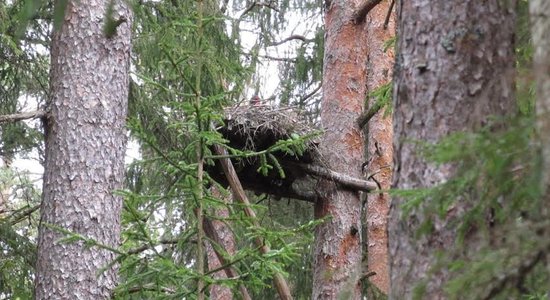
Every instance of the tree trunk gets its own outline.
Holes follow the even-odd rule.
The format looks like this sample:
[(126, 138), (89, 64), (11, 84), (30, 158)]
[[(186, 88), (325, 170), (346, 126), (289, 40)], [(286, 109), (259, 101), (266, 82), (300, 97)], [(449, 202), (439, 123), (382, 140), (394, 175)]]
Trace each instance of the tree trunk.
[[(536, 108), (538, 137), (541, 149), (542, 166), (541, 187), (541, 194), (544, 198), (545, 203), (549, 203), (550, 195), (550, 134), (548, 134), (550, 127), (550, 73), (547, 71), (550, 70), (550, 2), (546, 0), (530, 0), (529, 4), (532, 38), (532, 42), (534, 49), (534, 54), (533, 61), (535, 77), (537, 82), (537, 91)], [(546, 253), (546, 267), (550, 273), (550, 253)], [(544, 216), (548, 217), (550, 210), (548, 206), (542, 212)], [(546, 240), (550, 235), (550, 228), (547, 228), (545, 232)]]
[[(325, 48), (323, 82), (323, 97), (321, 107), (321, 122), (325, 132), (320, 147), (320, 153), (330, 169), (355, 177), (360, 178), (364, 152), (363, 137), (355, 121), (361, 112), (366, 92), (366, 64), (367, 56), (366, 27), (364, 23), (356, 25), (352, 22), (354, 9), (361, 1), (332, 0), (326, 9), (325, 22)], [(360, 299), (361, 251), (361, 205), (358, 191), (343, 188), (332, 181), (324, 179), (318, 183), (318, 201), (315, 205), (315, 214), (317, 218), (331, 216), (316, 229), (315, 237), (313, 291), (313, 299)]]
[[(227, 224), (220, 220), (229, 219), (229, 210), (226, 208), (216, 208), (211, 213), (217, 217), (217, 220), (213, 220), (211, 221), (213, 229), (217, 234), (220, 239), (220, 247), (223, 247), (229, 255), (234, 255), (235, 251), (235, 242), (233, 233)], [(230, 287), (214, 284), (210, 286), (210, 300), (229, 300), (234, 298)], [(224, 265), (219, 259), (215, 250), (212, 244), (206, 241), (205, 245), (207, 256), (208, 270), (216, 270)], [(216, 186), (211, 187), (212, 196), (221, 199), (229, 205), (232, 202), (231, 195), (225, 196), (218, 190)], [(228, 277), (223, 269), (211, 275), (216, 279), (224, 279)]]
[[(491, 115), (507, 115), (514, 111), (514, 64), (515, 1), (490, 0), (486, 1), (467, 0), (457, 1), (440, 0), (434, 1), (411, 0), (398, 2), (398, 41), (394, 96), (394, 168), (393, 187), (397, 189), (410, 189), (431, 187), (452, 177), (456, 169), (452, 164), (439, 166), (426, 162), (417, 150), (415, 141), (434, 143), (452, 132), (473, 130), (487, 124)], [(425, 289), (420, 299), (445, 299), (443, 288), (449, 277), (449, 271), (445, 268), (437, 269), (436, 273), (428, 273), (436, 265), (436, 253), (453, 248), (456, 236), (454, 223), (465, 207), (465, 202), (457, 200), (444, 219), (435, 219), (432, 232), (420, 237), (414, 237), (419, 227), (427, 218), (420, 210), (414, 210), (406, 218), (402, 215), (401, 206), (406, 199), (395, 196), (392, 200), (389, 227), (390, 245), (391, 299), (411, 299), (415, 288), (421, 286)], [(466, 238), (464, 247), (475, 246), (475, 242)]]
[[(371, 193), (367, 195), (365, 224), (367, 228), (366, 246), (368, 258), (368, 272), (376, 272), (373, 276), (369, 277), (370, 282), (386, 295), (389, 291), (388, 241), (387, 232), (387, 223), (390, 199), (388, 194)], [(370, 11), (366, 20), (368, 33), (367, 42), (368, 51), (367, 76), (367, 88), (370, 93), (391, 80), (394, 61), (394, 53), (393, 48), (384, 51), (385, 42), (395, 36), (395, 13), (390, 13), (388, 27), (384, 29), (384, 23), (390, 7), (390, 1), (383, 1)], [(366, 173), (368, 180), (374, 180), (379, 183), (382, 189), (387, 190), (391, 187), (393, 149), (392, 140), (393, 135), (392, 116), (385, 109), (381, 109), (370, 120), (368, 124), (367, 151), (368, 163)], [(371, 97), (368, 104), (369, 109), (374, 106), (376, 99)]]
[(537, 82), (537, 99), (536, 103), (537, 121), (537, 126), (540, 133), (539, 136), (542, 152), (543, 168), (542, 166), (543, 174), (542, 182), (543, 194), (548, 193), (550, 185), (550, 135), (548, 133), (550, 129), (550, 73), (547, 72), (550, 70), (550, 2), (541, 0), (532, 0), (529, 2), (530, 16), (532, 27), (532, 37), (534, 49), (534, 69)]
[(108, 0), (68, 1), (62, 26), (54, 33), (51, 54), (51, 85), (50, 114), (45, 122), (46, 138), (46, 159), (38, 245), (38, 260), (36, 266), (35, 295), (37, 299), (109, 299), (117, 281), (116, 267), (109, 265), (117, 257), (113, 252), (94, 247), (87, 247), (82, 241), (72, 242), (59, 242), (66, 234), (59, 232), (59, 229), (70, 231), (109, 247), (117, 248), (119, 244), (120, 228), (121, 198), (112, 193), (122, 187), (124, 178), (124, 160), (126, 145), (126, 121), (129, 72), (131, 21), (130, 11), (124, 1), (116, 1), (111, 17), (122, 22), (111, 37), (104, 35), (104, 29)]

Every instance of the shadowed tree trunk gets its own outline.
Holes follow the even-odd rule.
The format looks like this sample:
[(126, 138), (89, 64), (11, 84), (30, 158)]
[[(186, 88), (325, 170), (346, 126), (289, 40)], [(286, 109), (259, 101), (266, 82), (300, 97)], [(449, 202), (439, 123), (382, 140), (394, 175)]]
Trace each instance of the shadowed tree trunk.
[[(368, 272), (376, 272), (373, 276), (369, 277), (370, 282), (387, 295), (389, 291), (389, 278), (387, 224), (389, 209), (389, 194), (371, 193), (367, 195), (365, 224), (367, 228), (366, 246), (368, 258)], [(395, 36), (395, 13), (390, 13), (388, 27), (384, 30), (384, 23), (388, 13), (391, 1), (383, 1), (370, 11), (366, 19), (368, 33), (367, 42), (368, 52), (367, 75), (367, 88), (369, 93), (391, 81), (394, 59), (393, 47), (384, 51), (385, 42)], [(368, 180), (374, 180), (379, 183), (382, 189), (388, 190), (391, 186), (393, 149), (392, 140), (393, 134), (392, 117), (385, 109), (381, 109), (368, 121), (367, 152), (368, 163), (366, 173)], [(371, 97), (368, 102), (369, 110), (376, 105), (376, 99)]]
[[(451, 178), (457, 169), (452, 165), (437, 166), (427, 162), (417, 150), (416, 141), (433, 143), (453, 132), (473, 130), (487, 124), (491, 116), (506, 115), (514, 112), (514, 64), (515, 1), (490, 0), (481, 2), (474, 0), (451, 1), (445, 0), (430, 1), (411, 0), (398, 2), (398, 37), (394, 97), (394, 166), (393, 187), (397, 189), (410, 189), (432, 187)], [(425, 291), (419, 299), (445, 299), (444, 286), (450, 277), (448, 268), (434, 269), (437, 253), (454, 248), (456, 233), (456, 224), (467, 204), (458, 198), (443, 219), (424, 215), (421, 210), (413, 210), (405, 219), (401, 209), (405, 199), (393, 196), (389, 223), (391, 274), (391, 299), (411, 299), (415, 288), (420, 287)], [(433, 220), (432, 232), (416, 238), (418, 228), (428, 217)], [(475, 241), (466, 238), (464, 248), (475, 247)], [(475, 294), (467, 296), (476, 299)]]
[(127, 106), (131, 24), (130, 11), (124, 1), (116, 1), (111, 18), (122, 21), (110, 38), (104, 34), (104, 29), (108, 0), (68, 1), (62, 26), (54, 33), (51, 54), (51, 98), (49, 104), (50, 114), (45, 122), (46, 138), (46, 159), (38, 245), (38, 260), (36, 266), (35, 293), (36, 299), (110, 299), (113, 289), (117, 283), (117, 271), (115, 265), (110, 266), (116, 256), (113, 252), (94, 247), (88, 247), (82, 242), (59, 242), (66, 235), (58, 229), (70, 231), (109, 247), (117, 248), (119, 244), (120, 228), (121, 198), (112, 193), (122, 187), (124, 176), (124, 159), (126, 144), (126, 132), (125, 125)]
[[(352, 21), (353, 10), (361, 1), (333, 0), (327, 8), (325, 18), (325, 44), (323, 84), (323, 97), (321, 107), (321, 124), (325, 131), (320, 147), (321, 154), (331, 169), (357, 178), (361, 177), (361, 168), (364, 152), (364, 139), (356, 121), (362, 110), (366, 89), (366, 62), (367, 58), (366, 25), (362, 23), (355, 25)], [(331, 216), (316, 229), (315, 236), (313, 292), (312, 299), (360, 299), (361, 249), (361, 204), (358, 192), (344, 188), (329, 180), (320, 180), (317, 191), (319, 199), (315, 206), (315, 214), (317, 218)]]

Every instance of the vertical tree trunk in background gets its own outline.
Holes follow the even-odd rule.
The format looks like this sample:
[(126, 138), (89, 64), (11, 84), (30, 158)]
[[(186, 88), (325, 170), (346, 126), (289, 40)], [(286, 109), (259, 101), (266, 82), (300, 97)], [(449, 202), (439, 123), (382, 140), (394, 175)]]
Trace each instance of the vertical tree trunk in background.
[(542, 183), (543, 193), (547, 194), (550, 186), (550, 133), (550, 102), (550, 6), (550, 2), (546, 0), (532, 0), (529, 2), (530, 18), (532, 26), (532, 36), (534, 51), (534, 69), (537, 82), (537, 99), (536, 103), (537, 123), (538, 130), (540, 134), (538, 136), (541, 144), (543, 165), (542, 169), (543, 171)]
[(116, 21), (122, 17), (127, 20), (119, 25), (111, 38), (106, 37), (103, 30), (108, 0), (89, 0), (85, 1), (68, 1), (62, 26), (54, 33), (51, 55), (51, 86), (50, 113), (46, 125), (46, 157), (41, 218), (38, 242), (38, 258), (36, 266), (35, 299), (110, 299), (112, 290), (117, 284), (116, 267), (108, 265), (116, 258), (114, 253), (94, 247), (86, 247), (82, 242), (66, 243), (58, 242), (65, 235), (48, 226), (55, 226), (95, 240), (99, 243), (116, 248), (119, 244), (120, 228), (121, 198), (112, 193), (123, 186), (124, 175), (124, 160), (126, 144), (125, 122), (127, 110), (131, 24), (130, 12), (124, 1), (116, 1), (112, 16)]
[[(323, 158), (331, 169), (359, 178), (361, 174), (361, 167), (364, 152), (363, 137), (356, 121), (362, 110), (366, 89), (366, 64), (367, 58), (366, 43), (366, 27), (364, 23), (356, 25), (351, 21), (354, 8), (362, 1), (333, 0), (327, 8), (325, 18), (325, 47), (323, 77), (323, 97), (321, 107), (321, 122), (325, 132), (320, 147)], [(313, 293), (312, 299), (360, 299), (361, 247), (361, 204), (358, 192), (343, 188), (328, 180), (321, 180), (318, 185), (319, 200), (315, 205), (315, 214), (317, 218), (331, 216), (315, 230)]]
[[(447, 180), (453, 176), (455, 169), (452, 165), (437, 166), (426, 162), (418, 152), (414, 141), (436, 142), (451, 132), (472, 130), (486, 124), (491, 115), (506, 115), (512, 113), (515, 107), (514, 90), (514, 64), (515, 1), (491, 0), (487, 1), (467, 0), (456, 1), (442, 0), (430, 1), (410, 0), (398, 2), (398, 41), (394, 95), (394, 176), (393, 187), (399, 189), (413, 189), (433, 186)], [(449, 272), (444, 268), (431, 275), (427, 272), (436, 264), (436, 252), (453, 248), (455, 241), (455, 226), (452, 222), (461, 216), (465, 204), (458, 199), (444, 220), (434, 220), (433, 232), (421, 237), (415, 237), (418, 227), (426, 218), (421, 211), (416, 210), (404, 219), (400, 206), (406, 201), (401, 197), (393, 197), (391, 207), (389, 226), (391, 273), (391, 299), (411, 299), (414, 287), (421, 282), (426, 284), (422, 299), (444, 299), (443, 286), (449, 278)], [(475, 246), (473, 242), (466, 238), (464, 247)]]
[[(550, 203), (550, 133), (550, 94), (550, 2), (546, 0), (530, 0), (529, 4), (532, 39), (534, 50), (533, 66), (537, 84), (537, 90), (536, 109), (538, 137), (541, 149), (542, 165), (541, 191), (546, 203)], [(546, 266), (550, 272), (550, 254), (546, 254)], [(546, 206), (546, 208), (543, 212), (543, 216), (548, 216), (550, 213), (550, 207)], [(547, 228), (545, 236), (548, 238), (550, 234), (550, 228)]]
[[(219, 220), (210, 220), (213, 228), (220, 240), (221, 248), (222, 246), (229, 255), (234, 255), (235, 251), (235, 242), (233, 234), (229, 226), (220, 220), (227, 219), (229, 216), (229, 212), (227, 208), (219, 208), (212, 212)], [(210, 300), (229, 300), (233, 298), (231, 288), (219, 285), (211, 285), (210, 290)], [(210, 242), (205, 242), (207, 256), (208, 270), (214, 270), (224, 265), (222, 264), (218, 258), (216, 252)], [(232, 202), (231, 195), (227, 197), (222, 195), (216, 186), (211, 186), (212, 196), (221, 199), (225, 198), (224, 203)], [(213, 274), (213, 278), (220, 279), (227, 278), (226, 272), (223, 269)]]
[[(395, 12), (391, 13), (388, 26), (385, 30), (384, 25), (391, 1), (383, 1), (370, 11), (366, 19), (368, 35), (367, 40), (368, 53), (367, 74), (367, 89), (369, 93), (391, 81), (394, 59), (393, 47), (384, 52), (384, 43), (395, 36)], [(368, 272), (376, 272), (369, 279), (376, 287), (386, 294), (389, 290), (389, 277), (387, 223), (390, 199), (388, 194), (371, 193), (367, 195), (366, 216), (367, 237), (366, 237), (368, 261)], [(392, 140), (393, 136), (392, 115), (386, 115), (386, 111), (382, 109), (370, 119), (368, 126), (367, 149), (368, 166), (366, 172), (368, 179), (375, 179), (385, 191), (391, 188), (393, 149)], [(368, 103), (369, 108), (373, 106), (376, 99), (370, 98)]]

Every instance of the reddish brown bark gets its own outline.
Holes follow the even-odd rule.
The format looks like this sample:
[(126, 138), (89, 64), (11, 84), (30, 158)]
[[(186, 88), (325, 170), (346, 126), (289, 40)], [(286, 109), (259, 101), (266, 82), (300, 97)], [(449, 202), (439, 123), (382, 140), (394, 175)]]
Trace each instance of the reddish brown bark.
[[(366, 39), (366, 27), (364, 23), (354, 25), (353, 14), (362, 1), (353, 1), (335, 0), (330, 2), (325, 15), (325, 48), (323, 86), (323, 97), (321, 107), (321, 122), (325, 132), (320, 147), (323, 158), (330, 169), (356, 177), (361, 177), (361, 168), (364, 152), (364, 138), (355, 121), (362, 111), (366, 89), (366, 64), (367, 60)], [(315, 206), (316, 218), (330, 216), (330, 218), (316, 229), (314, 257), (313, 299), (360, 299), (361, 249), (361, 236), (360, 232), (361, 206), (359, 192), (344, 188), (329, 180), (320, 180), (318, 187), (319, 198)]]
[[(229, 255), (233, 255), (235, 252), (235, 241), (231, 230), (228, 225), (222, 221), (220, 221), (229, 217), (229, 212), (227, 208), (221, 208), (213, 210), (213, 214), (217, 216), (218, 220), (214, 220), (210, 221), (212, 225), (213, 229), (217, 236), (220, 244)], [(227, 300), (232, 299), (232, 292), (230, 288), (215, 284), (210, 287), (210, 299), (215, 300)], [(223, 265), (218, 257), (216, 252), (213, 247), (212, 244), (207, 242), (206, 244), (206, 248), (208, 264), (208, 269), (213, 270), (219, 268)], [(223, 198), (225, 202), (231, 202), (231, 197), (224, 197), (215, 186), (212, 189), (212, 196), (221, 199)], [(226, 272), (222, 270), (213, 274), (213, 278), (220, 279), (227, 278)]]
[[(368, 255), (368, 271), (377, 273), (369, 278), (370, 282), (383, 292), (387, 294), (389, 290), (389, 279), (387, 223), (390, 199), (388, 194), (370, 193), (367, 197), (366, 211), (367, 235), (366, 239)], [(391, 81), (394, 59), (393, 47), (384, 51), (384, 43), (395, 36), (395, 13), (391, 13), (387, 29), (384, 29), (384, 24), (390, 5), (390, 1), (383, 1), (371, 10), (366, 19), (368, 34), (367, 43), (368, 47), (367, 80), (367, 88), (370, 92)], [(391, 187), (393, 148), (392, 142), (393, 137), (392, 116), (382, 109), (371, 118), (368, 124), (367, 151), (368, 166), (366, 171), (367, 179), (377, 181), (383, 190), (387, 190)], [(374, 106), (375, 99), (370, 97), (368, 107)]]

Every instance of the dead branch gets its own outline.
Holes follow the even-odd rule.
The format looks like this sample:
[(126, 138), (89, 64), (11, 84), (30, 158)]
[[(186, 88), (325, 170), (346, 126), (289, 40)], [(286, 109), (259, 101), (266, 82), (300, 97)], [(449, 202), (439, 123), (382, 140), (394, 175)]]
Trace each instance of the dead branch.
[[(131, 249), (126, 252), (127, 255), (137, 254), (149, 249), (152, 249), (154, 245), (148, 244), (144, 244), (144, 245)], [(168, 245), (176, 244), (180, 241), (177, 239), (163, 239), (158, 242), (159, 244)]]
[(391, 0), (391, 2), (388, 9), (384, 23), (383, 27), (385, 31), (388, 27), (388, 26), (390, 19), (394, 4), (395, 4), (395, 0)]
[(274, 43), (269, 46), (278, 46), (287, 42), (294, 40), (299, 40), (303, 42), (308, 42), (313, 40), (307, 39), (305, 37), (301, 35), (292, 35), (280, 41)]
[(321, 167), (317, 165), (307, 164), (296, 164), (304, 171), (309, 174), (325, 178), (333, 181), (342, 185), (343, 186), (357, 190), (366, 191), (372, 191), (378, 189), (378, 185), (374, 182), (360, 179), (336, 172), (332, 170)]
[(300, 97), (300, 102), (302, 103), (306, 101), (306, 100), (310, 98), (314, 95), (321, 89), (322, 85), (323, 84), (319, 84), (313, 91), (305, 95), (301, 98)]
[(15, 122), (23, 120), (30, 119), (40, 118), (46, 116), (46, 112), (42, 110), (37, 110), (39, 111), (28, 112), (6, 115), (0, 115), (0, 124), (4, 123)]
[(377, 5), (382, 1), (380, 0), (365, 0), (359, 7), (355, 12), (352, 17), (354, 24), (360, 24), (365, 21), (367, 14)]
[(261, 2), (256, 2), (256, 1), (251, 4), (251, 5), (247, 7), (239, 17), (239, 21), (240, 20), (253, 9), (257, 6), (261, 6), (269, 8), (275, 11), (280, 12), (280, 10), (271, 3)]
[[(234, 167), (230, 159), (228, 158), (221, 158), (220, 161), (221, 164), (227, 179), (236, 199), (243, 204), (245, 213), (252, 221), (253, 226), (259, 228), (260, 226), (255, 213), (251, 207), (247, 196), (238, 177)], [(279, 273), (275, 273), (274, 280), (276, 288), (281, 299), (292, 299), (291, 293), (288, 285), (283, 276)], [(261, 252), (264, 254), (269, 253), (270, 249), (259, 237), (254, 240)], [(219, 145), (214, 145), (213, 149), (216, 154), (222, 156), (227, 156), (227, 151)]]
[(40, 205), (36, 205), (32, 207), (30, 207), (26, 209), (20, 213), (10, 217), (14, 219), (10, 221), (11, 225), (14, 225), (18, 223), (27, 217), (40, 208)]
[[(203, 227), (206, 235), (210, 240), (213, 249), (225, 273), (228, 278), (237, 278), (240, 276), (235, 269), (230, 265), (235, 262), (228, 262), (216, 246), (223, 248), (223, 244), (210, 219), (204, 217), (203, 222)], [(239, 288), (243, 300), (250, 300), (252, 299), (248, 291), (244, 285), (240, 283)]]

